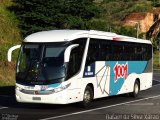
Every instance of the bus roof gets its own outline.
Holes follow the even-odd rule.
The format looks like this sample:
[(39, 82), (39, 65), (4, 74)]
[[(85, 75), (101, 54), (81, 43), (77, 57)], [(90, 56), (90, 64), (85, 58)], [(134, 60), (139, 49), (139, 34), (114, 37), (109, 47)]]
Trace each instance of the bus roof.
[(118, 35), (114, 33), (108, 32), (99, 31), (91, 30), (52, 30), (50, 31), (44, 31), (35, 33), (28, 36), (24, 39), (24, 42), (39, 42), (43, 43), (48, 42), (60, 42), (69, 41), (79, 38), (84, 38), (84, 37), (88, 38), (88, 37), (92, 38), (103, 39), (109, 40), (126, 41), (131, 42), (146, 43), (150, 44), (152, 43), (148, 40), (139, 39), (131, 37), (126, 36)]

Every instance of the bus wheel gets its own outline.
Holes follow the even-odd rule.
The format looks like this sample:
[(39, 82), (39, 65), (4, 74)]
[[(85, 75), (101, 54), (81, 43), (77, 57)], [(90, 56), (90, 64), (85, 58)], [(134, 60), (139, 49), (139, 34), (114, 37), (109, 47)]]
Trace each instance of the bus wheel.
[(87, 107), (89, 107), (93, 99), (93, 91), (91, 87), (89, 86), (87, 86), (84, 92), (82, 104), (82, 106), (86, 108)]
[(137, 81), (135, 81), (133, 93), (132, 91), (131, 96), (135, 98), (138, 96), (140, 89), (140, 83)]

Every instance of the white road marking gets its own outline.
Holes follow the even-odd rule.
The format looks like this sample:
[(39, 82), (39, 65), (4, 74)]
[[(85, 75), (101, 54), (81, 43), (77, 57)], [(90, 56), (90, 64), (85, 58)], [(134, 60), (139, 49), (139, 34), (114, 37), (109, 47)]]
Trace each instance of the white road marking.
[[(0, 97), (12, 97), (10, 96), (4, 95), (0, 95)], [(0, 110), (9, 108), (7, 107), (0, 107)]]
[(7, 109), (9, 107), (0, 107), (0, 111), (2, 109)]
[(80, 114), (90, 112), (99, 110), (106, 109), (113, 107), (114, 107), (127, 104), (141, 101), (155, 98), (160, 97), (160, 95), (156, 95), (158, 96), (154, 96), (145, 98), (132, 101), (121, 103), (108, 106), (97, 108), (83, 111), (77, 112), (72, 113), (58, 116), (52, 117), (41, 119), (39, 120), (51, 120), (55, 119), (60, 118), (71, 116)]

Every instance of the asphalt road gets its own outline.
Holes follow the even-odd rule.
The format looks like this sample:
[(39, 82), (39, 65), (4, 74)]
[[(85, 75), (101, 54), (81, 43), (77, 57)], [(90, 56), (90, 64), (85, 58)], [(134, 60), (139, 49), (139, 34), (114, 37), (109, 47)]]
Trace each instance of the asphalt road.
[[(75, 105), (77, 104), (61, 105), (56, 105), (36, 104), (26, 104), (18, 103), (15, 101), (14, 92), (14, 87), (10, 87), (0, 88), (0, 115), (0, 119), (5, 120), (56, 120), (109, 120), (119, 120), (123, 119), (128, 120), (160, 120), (160, 72), (155, 70), (154, 75), (153, 87), (145, 91), (141, 91), (138, 98), (132, 98), (125, 95), (116, 96), (112, 97), (104, 98), (96, 100), (92, 103), (92, 107), (88, 109), (81, 108), (77, 106)], [(1, 91), (5, 91), (6, 89), (6, 92), (1, 93)]]

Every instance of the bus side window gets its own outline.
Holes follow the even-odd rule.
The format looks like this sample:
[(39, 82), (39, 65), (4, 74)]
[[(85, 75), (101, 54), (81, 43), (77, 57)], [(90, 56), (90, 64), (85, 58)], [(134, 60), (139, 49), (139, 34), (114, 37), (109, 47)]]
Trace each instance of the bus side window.
[(99, 56), (99, 60), (102, 61), (106, 61), (110, 60), (110, 58), (112, 55), (112, 47), (110, 43), (110, 41), (106, 40), (101, 40), (100, 45)]
[(138, 45), (136, 50), (138, 51), (136, 51), (137, 55), (137, 60), (142, 60), (142, 46)]
[(112, 48), (113, 47), (112, 51), (113, 49), (113, 53), (112, 57), (113, 61), (121, 61), (122, 60), (124, 51), (123, 44), (119, 42), (115, 41), (113, 42), (112, 40), (112, 46), (113, 44)]
[(93, 63), (98, 60), (99, 57), (98, 50), (99, 45), (97, 40), (93, 39), (90, 39), (90, 42), (88, 50), (86, 62), (86, 66), (87, 66)]
[(152, 57), (152, 45), (146, 45), (146, 49), (147, 51), (146, 52), (147, 56), (146, 60), (150, 60)]

